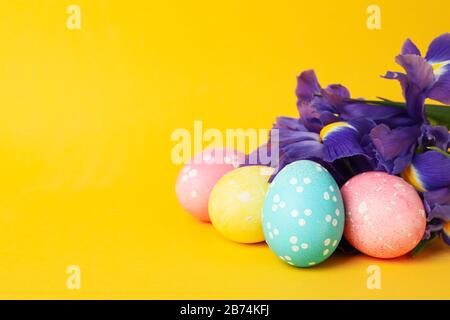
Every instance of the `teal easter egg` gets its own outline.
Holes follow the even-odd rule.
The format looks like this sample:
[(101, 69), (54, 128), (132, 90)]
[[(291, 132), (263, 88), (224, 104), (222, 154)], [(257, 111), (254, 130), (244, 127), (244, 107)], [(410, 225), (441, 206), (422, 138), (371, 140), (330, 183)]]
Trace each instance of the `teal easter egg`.
[(318, 163), (307, 160), (301, 160), (292, 163), (283, 168), (274, 179), (267, 192), (265, 197), (262, 216), (263, 230), (266, 241), (271, 249), (280, 259), (289, 264), (298, 267), (310, 267), (318, 264), (330, 257), (337, 247), (343, 235), (345, 215), (343, 202), (338, 185), (328, 171)]

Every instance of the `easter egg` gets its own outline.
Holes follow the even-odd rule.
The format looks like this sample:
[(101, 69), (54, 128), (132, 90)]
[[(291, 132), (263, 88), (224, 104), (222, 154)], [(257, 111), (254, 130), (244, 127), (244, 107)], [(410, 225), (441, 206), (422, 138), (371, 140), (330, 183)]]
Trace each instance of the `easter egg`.
[(422, 238), (425, 230), (426, 220), (424, 206), (418, 194), (412, 186), (399, 177), (380, 172), (368, 172), (356, 176), (349, 180), (341, 189), (346, 209), (346, 223), (344, 233), (345, 238), (358, 250), (370, 256), (380, 258), (393, 258), (401, 256), (414, 249)]
[(224, 175), (213, 188), (209, 201), (209, 213), (213, 226), (225, 237), (231, 240), (242, 243), (255, 243), (264, 241), (264, 236), (262, 228), (261, 215), (264, 199), (268, 186), (268, 181), (274, 170), (272, 168), (263, 166), (249, 166), (236, 169)]
[(263, 227), (266, 241), (272, 250), (280, 259), (289, 264), (298, 267), (310, 267), (325, 261), (334, 252), (342, 237), (345, 216), (343, 203), (338, 185), (326, 169), (319, 164), (309, 160), (301, 160), (292, 163), (283, 168), (275, 177), (266, 195), (263, 211)]
[(193, 157), (182, 169), (177, 179), (176, 186), (176, 194), (180, 203), (185, 210), (201, 221), (209, 222), (210, 220), (208, 213), (208, 202), (210, 195), (212, 189), (218, 180), (226, 173), (236, 168), (246, 159), (244, 154), (228, 148), (215, 148), (213, 149), (207, 149)]

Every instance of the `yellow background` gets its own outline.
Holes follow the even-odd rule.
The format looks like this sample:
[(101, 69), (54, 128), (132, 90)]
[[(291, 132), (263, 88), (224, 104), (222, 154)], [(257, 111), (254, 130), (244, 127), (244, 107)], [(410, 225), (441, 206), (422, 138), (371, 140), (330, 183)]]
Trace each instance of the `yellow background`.
[[(180, 166), (172, 164), (170, 133), (178, 127), (192, 130), (194, 120), (202, 120), (205, 128), (268, 128), (277, 115), (296, 115), (294, 90), (296, 74), (305, 69), (315, 67), (322, 84), (340, 82), (351, 88), (353, 96), (401, 98), (398, 84), (378, 78), (387, 70), (397, 68), (393, 60), (406, 36), (412, 37), (424, 51), (433, 37), (450, 30), (449, 1), (300, 1), (210, 1), (3, 0), (0, 10), (0, 298), (384, 298), (450, 298), (450, 251), (437, 242), (415, 259), (377, 260), (362, 256), (348, 257), (334, 255), (328, 262), (309, 270), (296, 269), (283, 264), (263, 245), (238, 245), (223, 238), (209, 225), (196, 222), (179, 207), (174, 194), (174, 183)], [(382, 29), (374, 32), (366, 28), (366, 7), (377, 3), (382, 9)], [(382, 290), (366, 289), (366, 268), (372, 264), (380, 265), (382, 273)], [(66, 29), (66, 7), (75, 3), (81, 7), (81, 30)], [(68, 290), (66, 269), (70, 264), (81, 267), (81, 290)]]

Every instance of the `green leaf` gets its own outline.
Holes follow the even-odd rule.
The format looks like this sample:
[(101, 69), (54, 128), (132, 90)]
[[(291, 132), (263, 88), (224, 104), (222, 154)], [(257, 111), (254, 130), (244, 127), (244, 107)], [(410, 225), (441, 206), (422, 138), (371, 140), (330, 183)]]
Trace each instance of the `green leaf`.
[(413, 257), (417, 256), (426, 246), (433, 238), (434, 240), (435, 235), (434, 235), (429, 239), (420, 241), (418, 245), (411, 251), (410, 255)]
[(410, 253), (411, 256), (414, 257), (422, 251), (426, 246), (429, 243), (438, 235), (438, 232), (433, 232), (435, 233), (432, 233), (429, 239), (425, 239), (420, 241), (418, 244)]
[[(441, 125), (445, 126), (450, 130), (450, 106), (444, 105), (429, 104), (425, 104), (425, 113), (431, 124), (436, 125)], [(381, 100), (374, 100), (352, 99), (347, 99), (346, 101), (354, 103), (365, 103), (367, 104), (385, 106), (406, 109), (407, 107), (405, 103), (393, 101), (382, 97), (376, 97)], [(315, 96), (321, 96), (320, 94)]]
[(431, 150), (436, 151), (444, 155), (449, 158), (450, 158), (450, 154), (447, 152), (446, 152), (443, 150), (435, 146), (430, 146), (432, 147), (427, 147), (427, 149)]
[(433, 124), (443, 125), (447, 127), (448, 128), (450, 128), (450, 106), (430, 105), (425, 105), (425, 111), (427, 116)]
[[(425, 104), (425, 112), (430, 121), (434, 125), (443, 125), (450, 129), (450, 106), (445, 105)], [(392, 101), (384, 98), (379, 98), (382, 100), (369, 100), (363, 101), (370, 104), (385, 106), (389, 106), (399, 108), (406, 109), (406, 104), (404, 103)]]

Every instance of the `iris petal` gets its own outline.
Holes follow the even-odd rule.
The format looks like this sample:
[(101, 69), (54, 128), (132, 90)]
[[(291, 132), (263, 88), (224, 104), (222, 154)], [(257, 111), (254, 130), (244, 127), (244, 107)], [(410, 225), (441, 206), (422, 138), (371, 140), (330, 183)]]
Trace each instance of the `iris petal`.
[(396, 62), (404, 68), (406, 72), (406, 74), (395, 72), (388, 72), (383, 78), (390, 79), (394, 79), (400, 82), (407, 105), (408, 114), (415, 120), (421, 122), (426, 122), (426, 119), (424, 109), (424, 102), (427, 96), (428, 92), (427, 90), (434, 84), (435, 78), (432, 67), (425, 59), (418, 55), (414, 54), (407, 54), (403, 55), (396, 56)]
[(431, 63), (437, 63), (450, 60), (450, 33), (446, 33), (438, 37), (432, 41), (428, 49), (425, 59)]
[(393, 107), (372, 105), (361, 103), (355, 103), (351, 104), (347, 104), (339, 107), (338, 110), (343, 120), (349, 120), (357, 118), (364, 118), (372, 120), (379, 123), (384, 123), (392, 127), (413, 125), (415, 123), (407, 114), (406, 110), (398, 108)]
[(444, 75), (448, 73), (449, 71), (450, 64), (450, 60), (448, 60), (446, 61), (434, 63), (430, 63), (432, 67), (433, 71), (434, 74), (436, 78), (439, 78)]
[(314, 97), (314, 95), (320, 93), (321, 89), (316, 75), (313, 70), (309, 70), (301, 73), (297, 78), (296, 95), (301, 103), (311, 101)]
[(426, 147), (434, 146), (439, 148), (443, 150), (443, 151), (447, 151), (450, 141), (450, 135), (446, 126), (439, 126), (423, 125), (421, 129), (422, 133), (421, 146)]
[(281, 152), (284, 156), (284, 160), (291, 159), (288, 163), (299, 160), (310, 159), (321, 159), (323, 154), (323, 146), (316, 141), (300, 141), (289, 145), (289, 148), (281, 148)]
[(419, 176), (419, 175), (416, 170), (412, 165), (408, 165), (402, 173), (402, 177), (409, 183), (415, 187), (418, 191), (422, 192), (426, 192), (427, 190), (425, 187), (424, 183)]
[(423, 123), (428, 121), (424, 112), (424, 104), (427, 97), (445, 104), (450, 104), (450, 33), (446, 33), (434, 39), (430, 45), (425, 58), (421, 57), (419, 50), (412, 41), (408, 39), (404, 44), (402, 50), (402, 54), (396, 57), (396, 62), (405, 69), (406, 74), (395, 72), (388, 72), (384, 77), (388, 79), (395, 79), (400, 82), (407, 105), (408, 113), (414, 120)]
[[(423, 194), (424, 200), (427, 208), (428, 206), (431, 210), (435, 205), (439, 205), (446, 204), (450, 205), (450, 188), (443, 188), (431, 191), (430, 191)], [(449, 221), (450, 219), (450, 212), (449, 210), (448, 215)]]
[(339, 121), (340, 117), (336, 112), (336, 106), (339, 104), (343, 104), (345, 100), (349, 98), (349, 92), (345, 87), (338, 85), (332, 85), (323, 90), (319, 84), (317, 78), (313, 70), (309, 70), (300, 74), (297, 78), (297, 86), (296, 90), (297, 100), (297, 107), (301, 118), (304, 122), (305, 127), (310, 131), (319, 133), (323, 126), (335, 121)]
[[(432, 99), (440, 102), (446, 104), (450, 104), (450, 65), (449, 65), (444, 68), (446, 69), (441, 71), (444, 72), (441, 74), (435, 84), (433, 85), (428, 94), (428, 97)], [(443, 108), (445, 108), (444, 105)]]
[(320, 97), (316, 97), (308, 103), (299, 99), (298, 106), (299, 115), (308, 131), (319, 133), (323, 126), (331, 122), (337, 121), (340, 118), (335, 115), (335, 109), (324, 99)]
[(345, 100), (350, 98), (350, 94), (349, 90), (345, 87), (339, 84), (334, 84), (330, 85), (326, 88), (322, 90), (321, 91), (322, 96), (326, 99), (329, 104), (335, 107), (345, 104)]
[(378, 162), (378, 169), (393, 174), (398, 174), (402, 172), (412, 160), (416, 146), (417, 140), (421, 133), (419, 126), (406, 127), (402, 127), (394, 129), (390, 129), (387, 125), (381, 124), (372, 129), (369, 135), (375, 148), (376, 158)]
[(299, 118), (285, 117), (281, 116), (276, 118), (276, 121), (273, 127), (278, 129), (285, 128), (293, 130), (303, 131), (307, 131), (307, 130), (303, 123)]
[(414, 43), (409, 39), (407, 39), (403, 45), (401, 54), (410, 54), (421, 55), (420, 51)]
[(426, 211), (427, 211), (427, 225), (425, 234), (424, 238), (428, 239), (434, 234), (438, 232), (440, 233), (444, 241), (446, 241), (450, 246), (450, 242), (447, 242), (448, 238), (448, 230), (446, 235), (444, 228), (444, 225), (450, 221), (450, 188), (443, 188), (423, 193), (423, 197)]
[[(278, 152), (279, 158), (277, 159), (272, 159), (271, 163), (276, 163), (277, 165), (276, 170), (270, 180), (286, 165), (294, 161), (306, 159), (321, 161), (323, 154), (323, 146), (320, 140), (319, 134), (310, 131), (305, 127), (305, 123), (303, 119), (292, 118), (288, 117), (278, 117), (275, 124), (273, 126), (274, 129), (278, 130), (278, 135), (271, 135), (268, 145), (277, 145), (279, 148)], [(261, 146), (260, 148), (265, 148), (265, 146)]]
[[(305, 127), (301, 119), (288, 117), (278, 117), (275, 124), (273, 125), (273, 129), (279, 130), (276, 135), (270, 134), (268, 142), (260, 146), (247, 156), (246, 160), (243, 166), (252, 165), (271, 165), (276, 168), (280, 163), (280, 152), (285, 152), (293, 146), (296, 147), (295, 143), (307, 141), (312, 141), (320, 145), (319, 136), (318, 134), (308, 131)], [(277, 150), (276, 154), (272, 154), (272, 146), (276, 146)], [(311, 149), (311, 153), (315, 152)]]
[[(297, 100), (297, 108), (306, 128), (310, 131), (319, 133), (323, 127), (331, 123), (341, 121), (347, 121), (359, 118), (364, 118), (372, 120), (378, 123), (385, 123), (390, 126), (395, 127), (416, 124), (417, 120), (412, 119), (408, 114), (407, 110), (391, 106), (381, 106), (365, 103), (364, 100), (357, 100), (351, 99), (349, 90), (344, 86), (337, 84), (330, 85), (325, 88), (321, 88), (314, 71), (310, 70), (302, 73), (297, 77), (297, 86), (296, 90)], [(407, 91), (409, 95), (416, 96), (415, 91), (410, 90), (408, 86)], [(405, 78), (407, 76), (398, 74), (401, 77)], [(406, 80), (401, 83), (408, 84)]]
[(304, 131), (298, 131), (289, 129), (281, 128), (283, 129), (279, 129), (279, 135), (278, 133), (279, 141), (273, 141), (279, 143), (280, 148), (282, 148), (288, 145), (290, 145), (294, 143), (305, 141), (314, 141), (318, 143), (320, 143), (318, 135), (316, 133)]
[(357, 119), (347, 122), (336, 122), (328, 125), (323, 128), (320, 133), (320, 136), (323, 142), (324, 147), (323, 154), (323, 159), (328, 162), (332, 162), (338, 159), (348, 157), (359, 155), (366, 155), (361, 144), (362, 137), (370, 131), (375, 125), (372, 121), (365, 119)]
[(445, 104), (450, 104), (450, 33), (446, 33), (438, 37), (430, 44), (429, 49), (425, 58), (432, 67), (437, 82), (432, 86), (428, 95), (431, 99), (438, 101)]
[(269, 181), (272, 181), (275, 175), (287, 165), (295, 161), (302, 160), (309, 160), (320, 161), (323, 157), (323, 146), (320, 142), (308, 140), (296, 142), (284, 147), (280, 148), (280, 157), (278, 167)]
[(441, 188), (445, 188), (450, 186), (450, 158), (439, 152), (435, 151), (428, 151), (424, 153), (415, 155), (412, 164), (407, 168), (403, 174), (404, 179), (408, 181), (420, 191), (426, 191), (435, 190)]
[(346, 122), (336, 122), (326, 126), (321, 130), (320, 135), (321, 140), (324, 142), (325, 138), (329, 137), (334, 133), (345, 131), (347, 129), (351, 129), (350, 131), (356, 132), (356, 129), (348, 123)]
[(406, 70), (409, 82), (415, 85), (422, 90), (424, 90), (432, 84), (434, 80), (434, 75), (432, 67), (425, 59), (420, 56), (412, 54), (405, 55), (400, 55), (396, 57), (396, 62)]
[(427, 220), (430, 221), (434, 219), (439, 219), (442, 221), (450, 221), (450, 204), (444, 205), (440, 204), (436, 204), (433, 208), (431, 212), (429, 214)]
[(443, 229), (441, 235), (443, 240), (446, 244), (450, 246), (450, 221), (445, 223), (444, 222)]

